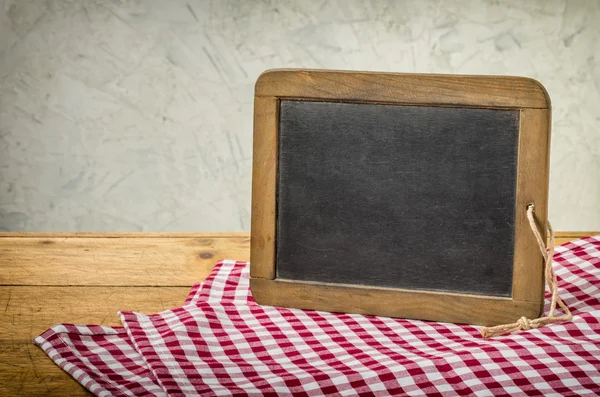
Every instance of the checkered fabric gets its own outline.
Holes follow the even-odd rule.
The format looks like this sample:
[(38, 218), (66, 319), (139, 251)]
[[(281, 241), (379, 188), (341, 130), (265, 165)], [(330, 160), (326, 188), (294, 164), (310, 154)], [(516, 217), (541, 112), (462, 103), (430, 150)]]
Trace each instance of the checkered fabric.
[(122, 327), (60, 324), (44, 332), (34, 340), (57, 364), (97, 396), (120, 395), (190, 396), (195, 395), (295, 395), (301, 396), (340, 395), (380, 396), (389, 395), (548, 395), (600, 395), (600, 236), (581, 239), (556, 248), (554, 262), (559, 284), (559, 293), (572, 310), (573, 321), (491, 339), (482, 339), (476, 326), (266, 307), (256, 305), (249, 292), (249, 265), (243, 262), (220, 261), (205, 282), (194, 286), (185, 304), (178, 308), (151, 315), (121, 311)]

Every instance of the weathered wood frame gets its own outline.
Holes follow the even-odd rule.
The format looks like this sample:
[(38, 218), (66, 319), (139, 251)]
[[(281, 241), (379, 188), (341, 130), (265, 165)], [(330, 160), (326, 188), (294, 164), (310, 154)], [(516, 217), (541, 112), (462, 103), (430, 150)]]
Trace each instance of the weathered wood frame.
[[(543, 260), (526, 217), (526, 206), (534, 202), (536, 219), (541, 229), (545, 231), (547, 219), (551, 105), (547, 92), (541, 84), (534, 80), (522, 77), (407, 74), (337, 71), (278, 69), (266, 71), (257, 79), (255, 90), (251, 241), (251, 289), (255, 300), (260, 304), (337, 312), (346, 312), (449, 322), (491, 325), (514, 321), (522, 316), (537, 317), (543, 309), (544, 286), (543, 277)], [(283, 99), (367, 103), (378, 103), (421, 106), (440, 106), (520, 110), (517, 173), (513, 279), (512, 296), (508, 298), (465, 294), (276, 279), (276, 218), (279, 102)]]

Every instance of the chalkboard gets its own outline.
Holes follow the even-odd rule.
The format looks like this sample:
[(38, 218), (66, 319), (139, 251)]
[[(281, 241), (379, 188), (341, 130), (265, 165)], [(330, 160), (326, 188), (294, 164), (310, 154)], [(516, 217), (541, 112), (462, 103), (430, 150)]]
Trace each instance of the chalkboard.
[(544, 292), (543, 273), (544, 260), (528, 221), (526, 209), (535, 207), (534, 220), (542, 231), (547, 221), (550, 132), (550, 100), (543, 86), (533, 79), (505, 76), (438, 75), (287, 69), (265, 71), (255, 85), (250, 284), (253, 298), (258, 304), (307, 309), (489, 325), (513, 322), (520, 317), (538, 317), (543, 307)]
[(513, 251), (515, 218), (515, 191), (519, 113), (515, 110), (504, 110), (282, 100), (280, 106), (277, 212), (277, 243), (276, 266), (277, 278), (470, 293), (510, 297), (512, 290)]

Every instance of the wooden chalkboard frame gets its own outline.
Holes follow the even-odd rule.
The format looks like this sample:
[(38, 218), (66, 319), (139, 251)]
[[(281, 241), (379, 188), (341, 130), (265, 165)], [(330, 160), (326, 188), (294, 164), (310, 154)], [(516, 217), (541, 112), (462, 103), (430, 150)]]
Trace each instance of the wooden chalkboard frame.
[[(535, 80), (521, 77), (415, 74), (285, 69), (273, 69), (265, 72), (258, 78), (255, 88), (250, 283), (253, 297), (259, 304), (336, 312), (345, 312), (471, 324), (492, 325), (514, 321), (521, 316), (536, 317), (542, 312), (544, 299), (543, 260), (526, 217), (526, 207), (534, 202), (536, 219), (541, 230), (545, 230), (547, 219), (551, 107), (549, 97), (543, 86)], [(520, 113), (518, 147), (512, 297), (498, 297), (455, 293), (276, 279), (276, 221), (279, 102), (285, 99), (422, 106), (441, 106), (498, 109), (517, 109)]]

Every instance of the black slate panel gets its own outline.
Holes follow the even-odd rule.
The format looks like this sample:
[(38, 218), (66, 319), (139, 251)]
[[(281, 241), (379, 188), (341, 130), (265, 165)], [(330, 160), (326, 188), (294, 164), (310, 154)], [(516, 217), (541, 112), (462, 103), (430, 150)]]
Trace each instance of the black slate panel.
[(277, 246), (276, 270), (278, 278), (427, 290), (460, 292), (497, 296), (511, 296), (512, 287), (513, 247), (515, 217), (515, 189), (519, 115), (517, 110), (504, 110), (339, 103), (282, 100), (280, 111), (278, 192), (276, 242)]

